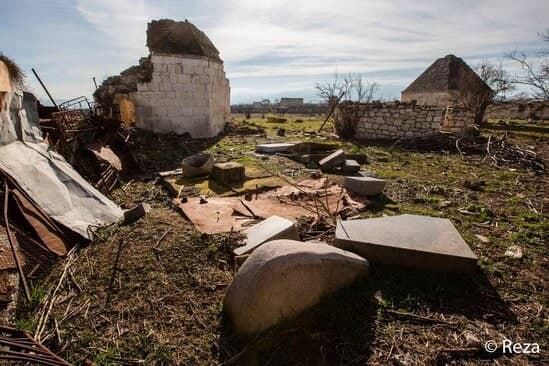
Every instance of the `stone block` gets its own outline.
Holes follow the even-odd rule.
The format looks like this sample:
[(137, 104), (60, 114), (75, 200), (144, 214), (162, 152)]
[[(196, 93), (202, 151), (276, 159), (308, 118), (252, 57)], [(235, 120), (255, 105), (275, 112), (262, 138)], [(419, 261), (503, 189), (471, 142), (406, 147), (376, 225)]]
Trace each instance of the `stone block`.
[(397, 216), (359, 220), (339, 221), (336, 228), (336, 246), (355, 253), (371, 261), (420, 269), (450, 272), (471, 272), (475, 270), (477, 258), (451, 222), (447, 219), (415, 215), (401, 215)]
[(344, 164), (345, 160), (345, 154), (343, 150), (339, 149), (318, 162), (321, 170), (324, 171), (329, 171)]
[(292, 151), (292, 150), (296, 144), (297, 143), (274, 143), (270, 144), (262, 144), (256, 145), (256, 147), (255, 151), (259, 153), (274, 154), (274, 153), (283, 152), (287, 152)]
[(365, 196), (373, 196), (381, 193), (383, 190), (387, 182), (386, 180), (369, 177), (344, 177), (344, 187), (348, 190), (354, 193)]
[(345, 160), (345, 161), (342, 168), (344, 173), (349, 174), (355, 173), (359, 171), (361, 167), (359, 163), (357, 161), (353, 160)]
[(220, 163), (214, 164), (211, 175), (213, 179), (214, 179), (220, 183), (226, 185), (243, 181), (245, 178), (245, 170), (244, 166), (238, 163), (234, 162), (229, 162), (225, 163)]
[(246, 237), (245, 244), (244, 246), (234, 249), (233, 252), (236, 255), (241, 255), (248, 254), (252, 252), (261, 245), (269, 241), (281, 239), (299, 240), (299, 234), (295, 223), (294, 222), (278, 216), (271, 216), (265, 220), (247, 229), (244, 233)]
[(239, 270), (227, 290), (222, 308), (234, 325), (237, 332), (249, 334), (263, 331), (286, 319), (291, 318), (319, 302), (321, 298), (353, 283), (357, 278), (368, 276), (368, 261), (356, 255), (326, 244), (297, 242), (292, 240), (276, 240), (264, 244), (252, 253)]

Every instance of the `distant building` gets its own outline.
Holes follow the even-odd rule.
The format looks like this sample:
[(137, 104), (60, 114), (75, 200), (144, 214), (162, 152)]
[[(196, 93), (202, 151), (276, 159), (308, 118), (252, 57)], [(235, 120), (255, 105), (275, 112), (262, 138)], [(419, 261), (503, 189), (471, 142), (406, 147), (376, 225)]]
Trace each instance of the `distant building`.
[(453, 105), (456, 106), (465, 106), (470, 103), (472, 99), (476, 100), (490, 96), (493, 92), (487, 84), (460, 58), (453, 55), (448, 55), (437, 60), (430, 66), (401, 93), (401, 102), (410, 102), (415, 101), (421, 105), (431, 105), (445, 107)]
[(304, 103), (304, 99), (302, 98), (290, 98), (284, 97), (280, 99), (280, 101), (279, 106), (283, 108), (288, 108), (298, 106), (302, 106)]

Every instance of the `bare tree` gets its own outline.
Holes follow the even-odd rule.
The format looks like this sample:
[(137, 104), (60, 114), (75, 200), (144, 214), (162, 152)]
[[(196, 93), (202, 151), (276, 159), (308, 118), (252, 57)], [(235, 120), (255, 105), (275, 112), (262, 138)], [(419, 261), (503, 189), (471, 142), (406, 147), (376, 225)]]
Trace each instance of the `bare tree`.
[[(532, 95), (534, 98), (545, 99), (549, 99), (549, 48), (538, 51), (539, 60), (530, 59), (525, 53), (514, 51), (507, 54), (507, 57), (520, 65), (522, 71), (522, 75), (514, 75), (513, 83), (520, 85), (524, 85), (528, 87), (532, 90)], [(549, 43), (549, 28), (545, 33), (540, 35), (543, 40)]]
[(511, 77), (507, 71), (502, 66), (501, 62), (498, 64), (493, 64), (486, 60), (484, 60), (474, 69), (480, 77), (494, 92), (493, 99), (496, 100), (505, 100), (509, 93), (513, 92), (516, 88), (512, 81)]
[[(356, 131), (356, 126), (361, 117), (364, 109), (359, 104), (371, 102), (379, 87), (377, 83), (364, 82), (361, 74), (349, 74), (341, 79), (336, 72), (333, 80), (329, 83), (316, 85), (317, 93), (319, 97), (326, 101), (329, 107), (329, 111), (324, 121), (319, 130), (320, 131), (328, 120), (334, 113), (338, 109), (339, 115), (335, 124), (336, 132), (343, 138), (348, 138), (353, 136)], [(344, 103), (345, 107), (337, 109)]]

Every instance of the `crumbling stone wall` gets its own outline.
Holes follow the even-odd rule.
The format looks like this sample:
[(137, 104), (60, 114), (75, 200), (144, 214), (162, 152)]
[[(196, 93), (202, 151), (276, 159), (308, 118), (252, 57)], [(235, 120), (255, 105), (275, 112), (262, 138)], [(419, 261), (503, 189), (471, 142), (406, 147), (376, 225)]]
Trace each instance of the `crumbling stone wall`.
[(151, 82), (137, 83), (137, 91), (130, 93), (130, 97), (134, 100), (135, 105), (136, 127), (162, 133), (173, 132), (180, 134), (188, 133), (194, 138), (215, 136), (221, 132), (230, 114), (230, 91), (229, 82), (226, 78), (222, 62), (205, 57), (188, 55), (182, 56), (173, 54), (167, 55), (153, 54), (151, 58), (153, 69)]
[[(362, 105), (361, 117), (357, 125), (355, 137), (361, 139), (391, 139), (407, 137), (422, 137), (435, 135), (439, 132), (444, 113), (444, 109), (440, 107), (395, 102), (393, 103), (370, 103)], [(336, 119), (342, 115), (340, 113), (336, 113)]]
[[(474, 111), (461, 107), (445, 107), (430, 105), (419, 105), (415, 103), (392, 102), (386, 103), (374, 102), (360, 105), (361, 109), (358, 114), (360, 118), (356, 123), (356, 132), (354, 137), (360, 139), (391, 139), (425, 137), (433, 136), (443, 132), (448, 132), (458, 134), (464, 133), (468, 128), (474, 124)], [(341, 108), (353, 108), (357, 105), (349, 104), (344, 104), (339, 106), (334, 115), (336, 125), (340, 123), (343, 116), (352, 114), (344, 112)]]
[(103, 114), (127, 123), (134, 123), (139, 128), (161, 133), (174, 132), (178, 134), (187, 134), (194, 138), (204, 138), (216, 136), (224, 129), (225, 123), (230, 118), (230, 87), (223, 68), (223, 62), (219, 56), (219, 52), (205, 34), (188, 21), (178, 22), (167, 19), (149, 22), (147, 32), (147, 45), (150, 52), (149, 56), (140, 60), (140, 64), (124, 71), (118, 76), (108, 77), (94, 93), (94, 98), (101, 108)]
[(536, 120), (549, 120), (549, 100), (543, 101), (527, 101), (523, 102), (519, 101), (510, 101), (494, 103), (488, 106), (484, 116), (485, 119), (514, 119), (529, 120), (527, 119)]
[(456, 134), (460, 134), (466, 132), (468, 127), (472, 126), (475, 119), (475, 113), (470, 109), (455, 106), (451, 107), (450, 106), (446, 108), (440, 129), (444, 132), (450, 132)]

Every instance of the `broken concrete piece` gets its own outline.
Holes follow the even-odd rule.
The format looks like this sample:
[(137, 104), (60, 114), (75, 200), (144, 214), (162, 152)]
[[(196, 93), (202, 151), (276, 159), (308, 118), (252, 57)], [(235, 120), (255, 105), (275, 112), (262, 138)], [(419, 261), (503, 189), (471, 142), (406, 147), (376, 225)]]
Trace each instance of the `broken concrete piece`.
[(347, 174), (357, 173), (360, 169), (361, 167), (359, 163), (354, 160), (345, 160), (343, 167), (343, 172)]
[(455, 271), (472, 271), (476, 266), (477, 258), (451, 222), (447, 219), (407, 214), (398, 216), (338, 222), (336, 229), (336, 246), (358, 254), (372, 261), (429, 270), (435, 270), (448, 272)]
[(218, 163), (214, 165), (211, 174), (212, 178), (222, 184), (227, 185), (234, 183), (243, 181), (245, 178), (245, 170), (244, 166), (238, 163), (234, 162), (229, 162), (225, 163)]
[(359, 277), (368, 275), (368, 261), (354, 254), (325, 244), (312, 244), (289, 240), (275, 240), (262, 245), (251, 254), (237, 273), (226, 294), (224, 301), (224, 310), (234, 324), (237, 331), (243, 333), (253, 333), (260, 332), (276, 324), (281, 320), (290, 318), (317, 303), (321, 297), (334, 292), (352, 283)]
[(348, 190), (357, 194), (365, 196), (373, 196), (381, 193), (386, 185), (386, 180), (369, 177), (345, 177), (344, 182), (344, 187)]
[(321, 170), (325, 172), (325, 171), (329, 171), (335, 168), (336, 167), (341, 166), (345, 161), (345, 155), (343, 150), (341, 149), (338, 150), (319, 161), (319, 165)]
[(354, 160), (360, 164), (367, 164), (368, 161), (367, 156), (366, 154), (362, 154), (358, 153), (354, 154), (345, 153), (345, 159), (350, 160)]
[(264, 144), (256, 145), (256, 152), (261, 153), (268, 154), (272, 154), (282, 152), (287, 152), (292, 151), (292, 148), (297, 144), (293, 143), (273, 143), (271, 144)]
[(211, 171), (213, 167), (214, 161), (213, 155), (201, 152), (186, 158), (182, 162), (182, 172), (183, 176), (188, 177), (192, 177), (208, 175)]
[(294, 222), (278, 216), (271, 216), (265, 220), (251, 227), (245, 231), (246, 241), (244, 246), (234, 249), (233, 253), (238, 256), (250, 253), (258, 247), (266, 242), (278, 239), (284, 239), (299, 240), (299, 234), (296, 226)]

